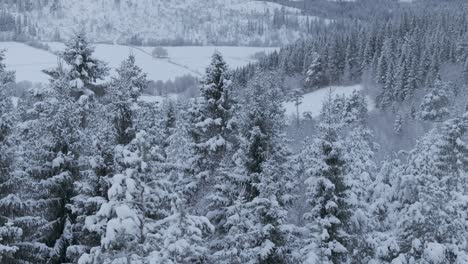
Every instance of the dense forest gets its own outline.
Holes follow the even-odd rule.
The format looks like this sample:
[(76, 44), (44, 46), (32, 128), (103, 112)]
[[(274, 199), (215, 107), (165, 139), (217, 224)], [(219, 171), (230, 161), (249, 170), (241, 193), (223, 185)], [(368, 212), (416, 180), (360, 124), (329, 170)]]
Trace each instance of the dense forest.
[[(137, 100), (150, 82), (131, 54), (107, 82), (110, 68), (93, 54), (94, 50), (85, 30), (78, 31), (68, 40), (56, 68), (43, 70), (51, 77), (48, 87), (34, 88), (15, 103), (10, 99), (16, 76), (4, 64), (4, 53), (0, 51), (0, 263), (11, 264), (75, 263), (92, 264), (248, 263), (252, 264), (321, 263), (421, 264), (468, 263), (468, 33), (467, 12), (462, 1), (449, 1), (440, 4), (429, 2), (398, 5), (384, 16), (351, 17), (310, 25), (309, 37), (262, 58), (259, 62), (239, 69), (231, 69), (217, 51), (199, 84), (199, 97), (151, 103)], [(284, 115), (284, 100), (300, 101), (304, 93), (333, 85), (359, 84), (366, 88), (346, 96), (329, 93), (317, 118), (305, 115), (292, 122)]]

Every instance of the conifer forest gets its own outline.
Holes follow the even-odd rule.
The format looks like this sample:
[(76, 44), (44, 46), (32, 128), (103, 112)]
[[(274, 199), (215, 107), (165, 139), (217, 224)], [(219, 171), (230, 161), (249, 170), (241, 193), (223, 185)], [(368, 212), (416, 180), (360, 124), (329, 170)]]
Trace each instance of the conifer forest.
[(275, 0), (0, 0), (0, 264), (468, 264), (468, 0)]

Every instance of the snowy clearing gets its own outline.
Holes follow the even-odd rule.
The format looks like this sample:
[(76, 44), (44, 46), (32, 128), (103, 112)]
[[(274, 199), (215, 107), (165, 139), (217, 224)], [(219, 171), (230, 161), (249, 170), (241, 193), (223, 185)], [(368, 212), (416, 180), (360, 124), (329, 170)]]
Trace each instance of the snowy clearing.
[(155, 103), (160, 104), (165, 101), (163, 100), (169, 99), (173, 101), (177, 101), (178, 97), (178, 95), (176, 94), (170, 94), (166, 96), (159, 96), (145, 95), (141, 95), (138, 99), (138, 101), (149, 103)]
[(48, 76), (41, 71), (45, 69), (53, 67), (57, 64), (57, 56), (46, 51), (34, 48), (21, 43), (13, 42), (0, 42), (0, 50), (6, 49), (6, 57), (5, 62), (7, 69), (16, 71), (16, 81), (30, 81), (34, 83), (39, 82), (44, 83), (48, 81)]
[[(119, 45), (103, 44), (96, 44), (95, 57), (108, 63), (112, 70), (111, 74), (114, 74), (114, 70), (129, 54), (133, 53), (136, 58), (137, 64), (148, 74), (148, 78), (155, 81), (160, 80), (164, 81), (173, 79), (187, 74), (195, 76), (202, 74), (209, 63), (212, 55), (216, 50), (222, 53), (229, 66), (233, 68), (244, 66), (255, 61), (251, 58), (254, 53), (263, 51), (267, 53), (273, 52), (277, 48), (253, 47), (199, 46), (171, 47), (166, 48), (169, 54), (169, 59), (156, 59), (151, 56), (152, 47), (146, 47), (142, 48)], [(53, 67), (57, 64), (57, 56), (49, 52), (31, 47), (22, 43), (14, 42), (0, 42), (0, 50), (6, 49), (6, 66), (11, 70), (15, 70), (17, 75), (17, 81), (23, 81), (40, 82), (44, 83), (48, 81), (48, 77), (41, 70)], [(64, 47), (64, 43), (46, 43), (51, 47), (52, 51), (61, 51)]]
[[(363, 89), (362, 85), (354, 85), (352, 86), (332, 86), (324, 88), (308, 93), (303, 96), (302, 102), (299, 106), (299, 112), (301, 116), (306, 112), (310, 112), (313, 117), (317, 117), (320, 113), (322, 106), (323, 101), (325, 100), (331, 90), (333, 95), (344, 95), (349, 96), (355, 90), (359, 91)], [(296, 107), (293, 101), (284, 103), (285, 113), (287, 117), (296, 116)], [(370, 97), (367, 97), (369, 111), (374, 108), (374, 104)]]
[[(320, 113), (324, 99), (325, 101), (331, 89), (332, 95), (343, 95), (347, 96), (351, 95), (354, 90), (359, 91), (363, 89), (363, 85), (354, 85), (352, 86), (332, 86), (323, 88), (304, 95), (302, 102), (299, 107), (299, 112), (301, 116), (306, 112), (310, 112), (313, 117), (317, 117)], [(167, 98), (172, 100), (176, 100), (179, 98), (177, 94), (169, 94), (167, 97), (161, 96), (143, 95), (139, 97), (139, 101), (151, 103), (161, 103)], [(293, 102), (285, 102), (283, 105), (285, 110), (286, 118), (295, 117), (296, 113), (296, 107)], [(370, 111), (374, 109), (375, 107), (374, 103), (371, 98), (367, 95), (368, 110)]]

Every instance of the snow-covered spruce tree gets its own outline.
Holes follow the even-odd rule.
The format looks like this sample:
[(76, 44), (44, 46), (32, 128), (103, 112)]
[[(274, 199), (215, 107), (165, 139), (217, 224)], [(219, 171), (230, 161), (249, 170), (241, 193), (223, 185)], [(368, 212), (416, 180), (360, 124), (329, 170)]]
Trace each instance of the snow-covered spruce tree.
[(208, 234), (214, 232), (214, 227), (206, 217), (190, 215), (185, 208), (186, 202), (181, 198), (181, 194), (176, 192), (173, 196), (172, 201), (172, 214), (161, 220), (147, 226), (149, 233), (146, 242), (152, 246), (148, 247), (152, 250), (146, 260), (150, 264), (175, 264), (206, 263), (208, 258), (209, 252), (208, 242), (206, 238)]
[(397, 195), (401, 204), (401, 209), (399, 214), (398, 229), (400, 240), (400, 248), (406, 259), (412, 263), (461, 263), (466, 262), (468, 258), (467, 254), (466, 229), (465, 218), (466, 204), (468, 160), (468, 146), (465, 135), (468, 124), (468, 114), (464, 116), (447, 121), (424, 136), (418, 143), (416, 147), (411, 153), (399, 186)]
[(230, 227), (228, 222), (231, 216), (229, 213), (243, 191), (243, 183), (245, 182), (246, 178), (243, 167), (244, 156), (242, 151), (240, 150), (225, 157), (219, 166), (214, 177), (213, 193), (208, 196), (209, 206), (209, 210), (207, 216), (216, 228), (214, 233), (210, 240), (210, 244), (211, 250), (215, 252), (214, 257), (212, 261), (221, 263), (230, 259), (229, 255), (230, 253), (225, 250), (230, 247), (226, 241), (230, 239), (229, 231)]
[(189, 148), (190, 144), (192, 144), (191, 116), (193, 108), (193, 103), (188, 103), (186, 104), (182, 103), (179, 108), (178, 121), (175, 128), (174, 133), (167, 138), (168, 145), (165, 150), (166, 154), (164, 165), (168, 173), (167, 178), (174, 186), (174, 190), (181, 195), (181, 198), (186, 199), (192, 198), (197, 188), (198, 180), (193, 173), (193, 159), (197, 159), (194, 155), (194, 148)]
[(31, 261), (57, 263), (65, 262), (67, 248), (71, 239), (71, 214), (67, 207), (73, 194), (72, 186), (78, 175), (78, 170), (76, 158), (79, 152), (80, 121), (77, 109), (73, 103), (53, 93), (44, 101), (36, 102), (32, 109), (28, 109), (29, 116), (18, 129), (18, 143), (17, 148), (22, 157), (16, 161), (16, 184), (21, 185), (21, 191), (17, 192), (18, 198), (15, 203), (23, 209), (17, 213), (14, 222), (22, 228), (24, 241), (20, 246), (15, 258), (19, 261)]
[(394, 71), (395, 73), (394, 64), (395, 64), (393, 55), (394, 45), (392, 39), (389, 38), (385, 40), (383, 45), (382, 50), (380, 57), (378, 61), (376, 72), (376, 82), (381, 85), (382, 89), (380, 93), (377, 97), (377, 106), (383, 109), (390, 107), (394, 99)]
[(402, 53), (397, 61), (395, 72), (395, 94), (396, 100), (403, 101), (408, 99), (412, 97), (417, 87), (416, 80), (416, 73), (415, 56), (415, 42), (413, 38), (402, 45)]
[[(216, 169), (225, 156), (226, 152), (232, 148), (232, 132), (235, 128), (232, 117), (233, 98), (231, 96), (231, 87), (230, 75), (228, 67), (220, 53), (214, 52), (211, 63), (206, 70), (206, 73), (202, 81), (200, 89), (201, 97), (201, 101), (194, 104), (191, 110), (191, 132), (193, 143), (194, 158), (192, 162), (193, 173), (199, 182), (197, 188), (197, 195), (200, 195), (208, 190), (212, 184), (212, 178)], [(193, 202), (199, 202), (205, 198), (199, 197)]]
[(0, 171), (2, 175), (0, 181), (2, 183), (7, 180), (7, 176), (10, 172), (11, 164), (12, 166), (10, 147), (11, 142), (7, 139), (12, 132), (14, 119), (13, 112), (13, 105), (10, 94), (8, 85), (15, 82), (15, 73), (13, 72), (6, 71), (5, 65), (3, 64), (4, 56), (3, 51), (0, 50)]
[(0, 228), (0, 260), (4, 263), (14, 263), (18, 260), (15, 258), (15, 254), (19, 249), (15, 244), (20, 243), (21, 239), (23, 233), (21, 228), (14, 226), (14, 224), (7, 220), (3, 219)]
[[(164, 112), (164, 107), (156, 103), (150, 103), (140, 102), (135, 110), (136, 114), (135, 127), (136, 130), (143, 130), (147, 133), (146, 142), (146, 150), (144, 160), (148, 165), (148, 169), (146, 173), (142, 174), (142, 181), (145, 185), (145, 189), (144, 202), (146, 206), (145, 216), (154, 220), (164, 218), (170, 214), (170, 201), (171, 185), (174, 184), (181, 188), (186, 186), (171, 178), (173, 171), (177, 171), (179, 163), (174, 166), (168, 159), (167, 151), (166, 124)], [(178, 151), (186, 151), (188, 144), (186, 145), (178, 145)], [(187, 142), (182, 140), (176, 144), (183, 144)], [(182, 161), (187, 163), (187, 160)]]
[(11, 99), (11, 95), (9, 91), (9, 85), (15, 82), (15, 72), (7, 71), (5, 65), (2, 61), (5, 59), (4, 55), (4, 51), (0, 50), (0, 94), (1, 98), (0, 99), (0, 142), (4, 141), (7, 135), (11, 130), (12, 115), (13, 105)]
[(244, 183), (246, 190), (246, 200), (250, 201), (258, 195), (258, 191), (254, 185), (258, 182), (258, 176), (262, 171), (262, 166), (268, 159), (276, 149), (275, 140), (281, 135), (284, 118), (284, 113), (281, 104), (281, 91), (278, 85), (280, 83), (273, 73), (268, 73), (262, 74), (258, 73), (256, 78), (251, 81), (247, 88), (248, 90), (245, 99), (242, 103), (244, 107), (242, 119), (241, 133), (243, 139), (243, 146), (245, 158), (245, 173), (248, 181)]
[(224, 247), (223, 240), (227, 232), (223, 225), (227, 220), (226, 210), (233, 205), (241, 189), (241, 182), (242, 174), (238, 168), (242, 165), (242, 158), (238, 150), (233, 148), (237, 141), (238, 116), (233, 113), (240, 113), (234, 98), (233, 87), (230, 80), (231, 76), (227, 66), (222, 57), (219, 53), (215, 53), (212, 58), (212, 62), (207, 69), (205, 78), (202, 83), (201, 91), (202, 101), (193, 105), (189, 112), (189, 118), (192, 128), (190, 132), (195, 145), (192, 150), (191, 165), (192, 176), (186, 174), (183, 180), (188, 183), (186, 192), (200, 192), (200, 187), (193, 185), (202, 183), (206, 192), (203, 197), (198, 194), (196, 198), (199, 204), (207, 204), (206, 208), (199, 211), (206, 215), (215, 227), (215, 231), (210, 242), (210, 249), (216, 252)]
[(293, 227), (287, 224), (286, 217), (294, 196), (291, 193), (293, 171), (291, 167), (289, 157), (286, 149), (278, 149), (273, 156), (264, 162), (262, 171), (258, 176), (258, 182), (254, 184), (259, 194), (250, 201), (245, 200), (246, 194), (244, 189), (233, 191), (228, 188), (240, 188), (239, 183), (245, 180), (245, 176), (231, 173), (231, 186), (224, 182), (224, 188), (225, 197), (233, 201), (223, 211), (224, 218), (221, 227), (223, 236), (218, 240), (213, 262), (219, 263), (289, 263), (291, 259), (291, 250), (290, 245)]
[(244, 193), (241, 192), (232, 205), (226, 206), (226, 210), (223, 212), (225, 215), (225, 221), (221, 223), (219, 229), (222, 229), (223, 236), (214, 238), (215, 240), (210, 243), (215, 245), (214, 249), (214, 253), (211, 258), (211, 262), (218, 263), (255, 263), (257, 260), (256, 256), (251, 254), (253, 252), (247, 251), (254, 247), (253, 239), (249, 236), (248, 229), (254, 225), (253, 221), (249, 216), (245, 204), (245, 200), (243, 197)]
[(94, 48), (90, 44), (85, 31), (82, 30), (75, 33), (72, 38), (67, 41), (65, 50), (60, 53), (60, 58), (68, 65), (66, 66), (60, 65), (55, 69), (43, 71), (47, 74), (54, 80), (61, 79), (65, 73), (66, 78), (70, 83), (73, 88), (73, 95), (77, 97), (83, 94), (88, 94), (92, 92), (96, 93), (100, 90), (96, 83), (97, 80), (102, 80), (108, 73), (108, 69), (105, 63), (93, 57)]
[(110, 102), (108, 106), (109, 110), (114, 114), (112, 122), (114, 127), (116, 142), (117, 144), (124, 145), (129, 144), (135, 135), (135, 124), (136, 114), (134, 110), (136, 101), (141, 94), (143, 90), (147, 85), (146, 74), (142, 73), (142, 71), (135, 63), (135, 57), (131, 55), (127, 59), (123, 61), (117, 70), (117, 76), (113, 78), (111, 83), (106, 91), (106, 99)]
[(89, 254), (85, 254), (80, 258), (78, 263), (83, 264), (112, 263), (137, 263), (144, 258), (143, 245), (145, 237), (144, 230), (145, 220), (145, 207), (143, 197), (145, 191), (145, 187), (141, 180), (141, 174), (148, 170), (148, 166), (144, 159), (146, 149), (145, 147), (146, 133), (141, 130), (129, 144), (125, 145), (118, 145), (115, 149), (116, 174), (110, 179), (111, 183), (107, 196), (108, 202), (104, 203), (96, 214), (86, 218), (86, 228), (97, 233), (101, 234), (101, 245), (97, 247), (92, 248)]
[(178, 109), (177, 108), (177, 103), (170, 99), (166, 99), (163, 103), (163, 128), (163, 153), (165, 157), (167, 155), (166, 150), (169, 145), (168, 139), (176, 132), (177, 122)]
[(366, 234), (372, 238), (371, 243), (373, 246), (374, 252), (372, 259), (369, 263), (391, 263), (400, 253), (400, 249), (399, 240), (395, 228), (399, 216), (398, 211), (400, 204), (396, 199), (395, 194), (399, 184), (400, 176), (402, 175), (403, 165), (399, 158), (395, 156), (385, 158), (380, 167), (380, 171), (376, 174), (376, 178), (369, 188), (370, 203), (367, 211), (371, 216), (371, 223), (374, 227)]
[(372, 131), (367, 126), (367, 104), (364, 96), (355, 90), (345, 101), (343, 109), (343, 114), (342, 121), (348, 132), (345, 139), (345, 165), (346, 183), (349, 187), (349, 202), (352, 207), (352, 213), (350, 219), (351, 224), (348, 228), (351, 237), (350, 250), (350, 259), (352, 263), (368, 262), (373, 256), (374, 250), (374, 246), (371, 240), (370, 234), (374, 225), (373, 217), (368, 213), (370, 188), (374, 180), (377, 167), (373, 160), (375, 147), (373, 141)]
[(437, 80), (430, 92), (424, 96), (423, 100), (420, 106), (420, 118), (427, 121), (440, 122), (447, 118), (449, 115), (449, 102), (450, 104), (449, 96), (451, 88), (449, 83), (444, 83)]
[(117, 77), (113, 78), (112, 82), (108, 89), (113, 91), (107, 91), (121, 100), (127, 99), (135, 102), (141, 94), (148, 86), (148, 81), (146, 75), (139, 66), (136, 65), (135, 55), (130, 54), (121, 64), (116, 70), (117, 74)]
[(358, 55), (356, 49), (356, 42), (352, 37), (346, 42), (348, 42), (346, 47), (345, 58), (344, 72), (343, 77), (343, 81), (348, 82), (348, 83), (357, 80), (361, 77), (360, 75), (358, 62), (357, 57)]
[[(104, 77), (109, 69), (101, 62), (92, 58), (92, 51), (87, 42), (83, 32), (71, 39), (63, 53), (63, 60), (67, 63), (66, 67), (59, 66), (54, 72), (47, 72), (53, 76), (51, 81), (52, 93), (56, 100), (59, 115), (55, 116), (49, 129), (58, 142), (55, 151), (68, 157), (68, 164), (73, 164), (67, 179), (69, 189), (62, 188), (66, 196), (65, 210), (61, 213), (66, 214), (69, 225), (64, 230), (65, 240), (61, 254), (66, 254), (61, 261), (74, 261), (90, 247), (94, 246), (98, 241), (97, 237), (83, 230), (84, 220), (87, 215), (95, 213), (99, 206), (103, 203), (102, 194), (105, 189), (101, 176), (105, 176), (109, 163), (104, 161), (103, 153), (92, 153), (99, 149), (108, 153), (109, 144), (110, 140), (101, 141), (99, 145), (96, 141), (98, 137), (105, 138), (102, 134), (102, 127), (109, 127), (104, 117), (97, 112), (103, 108), (92, 95), (97, 91), (94, 84), (98, 78)], [(73, 55), (77, 60), (72, 60)]]
[[(102, 208), (109, 198), (108, 189), (112, 187), (115, 174), (128, 175), (122, 171), (122, 163), (119, 158), (120, 152), (113, 149), (124, 146), (132, 151), (138, 149), (138, 157), (145, 164), (145, 169), (138, 170), (138, 174), (132, 176), (140, 185), (142, 192), (139, 201), (140, 207), (144, 205), (143, 218), (148, 221), (166, 216), (167, 209), (162, 206), (162, 200), (167, 194), (162, 182), (166, 179), (160, 179), (159, 163), (160, 159), (160, 146), (156, 143), (161, 135), (159, 109), (156, 105), (143, 103), (138, 106), (128, 94), (119, 92), (128, 87), (119, 86), (120, 90), (110, 86), (103, 101), (109, 101), (109, 104), (102, 106), (102, 111), (111, 113), (106, 116), (101, 116), (102, 120), (100, 125), (107, 125), (106, 135), (100, 135), (99, 130), (94, 132), (93, 135), (99, 135), (99, 141), (92, 147), (98, 152), (88, 158), (93, 171), (87, 171), (88, 178), (79, 183), (83, 193), (73, 199), (76, 203), (74, 209), (82, 213), (78, 218), (86, 220), (77, 222), (77, 227), (81, 226), (82, 231), (78, 235), (81, 239), (86, 234), (93, 239), (80, 240), (82, 248), (74, 248), (75, 256), (78, 251), (82, 252), (78, 258), (85, 252), (89, 252), (92, 247), (95, 251), (102, 243), (103, 230), (88, 227), (86, 219), (90, 219), (98, 213), (99, 208)], [(113, 80), (112, 85), (118, 85), (123, 84), (121, 75)], [(140, 132), (137, 143), (135, 131), (148, 131), (148, 133)], [(121, 246), (133, 247), (129, 244)], [(145, 256), (142, 251), (140, 257)], [(99, 251), (96, 255), (103, 254)], [(120, 70), (125, 71), (122, 66)], [(119, 260), (118, 256), (115, 261)]]
[(220, 227), (224, 235), (217, 245), (214, 261), (218, 263), (286, 263), (289, 259), (289, 249), (287, 248), (290, 230), (286, 226), (286, 213), (292, 199), (290, 194), (292, 173), (288, 152), (286, 149), (282, 130), (284, 115), (279, 98), (281, 93), (273, 74), (266, 74), (251, 81), (244, 99), (242, 114), (243, 118), (241, 142), (242, 146), (238, 154), (234, 156), (236, 167), (231, 171), (226, 172), (224, 181), (219, 183), (217, 188), (218, 192), (218, 202), (224, 202), (223, 220)]
[(8, 85), (15, 80), (15, 73), (7, 71), (3, 63), (4, 57), (3, 51), (0, 51), (0, 213), (0, 262), (13, 263), (15, 254), (19, 249), (15, 244), (21, 242), (22, 233), (22, 229), (16, 226), (14, 222), (17, 210), (21, 210), (21, 206), (17, 206), (17, 202), (21, 203), (15, 194), (18, 190), (18, 186), (13, 174), (15, 153), (13, 145), (12, 134), (14, 129), (15, 121), (13, 113), (13, 106), (10, 95), (8, 91)]
[[(77, 227), (75, 222), (79, 217), (75, 198), (83, 196), (83, 182), (88, 180), (89, 164), (85, 161), (91, 154), (85, 150), (91, 143), (89, 135), (90, 119), (93, 114), (93, 100), (84, 89), (90, 89), (77, 86), (73, 71), (78, 69), (71, 64), (82, 61), (86, 66), (94, 69), (102, 77), (108, 69), (100, 63), (94, 65), (90, 60), (80, 61), (84, 57), (91, 54), (76, 55), (77, 60), (73, 61), (69, 58), (65, 62), (70, 63), (69, 67), (59, 67), (52, 72), (47, 72), (53, 76), (49, 89), (42, 93), (46, 96), (35, 96), (28, 109), (22, 114), (23, 124), (18, 129), (18, 150), (21, 156), (17, 163), (17, 174), (21, 175), (17, 183), (22, 185), (17, 204), (22, 206), (23, 212), (18, 215), (15, 220), (22, 229), (24, 241), (21, 245), (15, 257), (19, 261), (29, 261), (55, 263), (60, 263), (72, 260), (71, 254), (79, 255), (83, 252), (74, 247), (74, 253), (67, 252), (70, 246), (76, 246), (83, 241), (77, 238), (76, 233)], [(81, 47), (83, 52), (87, 54), (87, 43), (77, 40), (77, 46)], [(86, 82), (95, 82), (89, 78)], [(81, 78), (86, 79), (84, 74)]]
[(72, 230), (73, 236), (71, 244), (67, 249), (67, 260), (72, 263), (76, 263), (79, 258), (93, 247), (100, 245), (100, 235), (85, 228), (85, 222), (87, 217), (95, 214), (106, 200), (106, 194), (109, 187), (108, 177), (113, 174), (114, 166), (114, 157), (115, 137), (111, 120), (107, 106), (96, 102), (89, 110), (89, 119), (88, 126), (82, 131), (81, 138), (82, 146), (78, 163), (80, 167), (80, 177), (74, 184), (74, 192), (75, 196), (71, 198), (71, 203), (67, 206), (72, 213)]
[[(339, 134), (340, 125), (333, 113), (333, 102), (331, 94), (325, 102), (321, 113), (320, 136), (313, 143), (311, 154), (309, 158), (310, 163), (307, 172), (309, 176), (304, 183), (308, 186), (307, 194), (309, 198), (308, 201), (312, 207), (311, 211), (305, 214), (305, 218), (309, 221), (308, 226), (317, 236), (318, 257), (322, 263), (345, 263), (349, 255), (349, 236), (346, 232), (351, 214), (351, 205), (349, 201), (349, 185), (348, 187), (345, 172), (346, 160), (344, 154), (345, 145)], [(313, 249), (312, 245), (305, 245), (306, 248)], [(311, 252), (304, 252), (305, 256)]]
[(120, 144), (124, 145), (129, 143), (135, 137), (135, 114), (133, 110), (135, 98), (139, 96), (140, 89), (135, 87), (146, 83), (145, 76), (135, 64), (134, 59), (130, 58), (123, 62), (117, 71), (118, 74), (106, 88), (104, 97), (96, 97), (99, 101), (85, 95), (80, 97), (79, 102), (87, 102), (84, 115), (87, 121), (82, 134), (82, 147), (80, 158), (80, 179), (74, 183), (76, 196), (72, 197), (72, 203), (68, 206), (73, 213), (73, 241), (67, 251), (68, 261), (75, 262), (86, 252), (92, 248), (100, 245), (101, 234), (85, 228), (87, 217), (96, 214), (99, 209), (107, 200), (107, 191), (110, 187), (109, 179), (117, 168), (115, 161), (115, 146)]
[(79, 157), (82, 152), (81, 140), (83, 129), (86, 125), (86, 115), (88, 104), (88, 97), (82, 97), (78, 98), (71, 96), (72, 88), (64, 73), (57, 77), (41, 95), (34, 96), (31, 102), (21, 108), (22, 125), (16, 127), (16, 152), (20, 155), (15, 163), (16, 169), (10, 186), (15, 185), (15, 196), (10, 196), (4, 204), (8, 205), (11, 210), (15, 210), (14, 224), (22, 229), (23, 234), (21, 243), (14, 257), (18, 262), (27, 261), (57, 263), (66, 262), (66, 251), (73, 238), (71, 229), (73, 220), (73, 215), (68, 207), (74, 194), (73, 183), (79, 180)]
[(468, 56), (464, 59), (463, 68), (463, 76), (465, 80), (468, 80)]
[[(370, 192), (369, 188), (373, 182), (377, 167), (373, 160), (375, 146), (374, 146), (372, 133), (367, 126), (367, 104), (364, 96), (356, 90), (349, 97), (341, 96), (332, 97), (330, 111), (334, 125), (341, 129), (336, 130), (342, 140), (342, 157), (344, 162), (343, 169), (344, 181), (349, 188), (346, 193), (348, 197), (348, 204), (352, 210), (350, 214), (349, 225), (344, 228), (349, 233), (349, 261), (352, 263), (368, 262), (373, 256), (374, 252), (374, 245), (371, 238), (370, 233), (374, 224), (372, 215), (368, 214), (369, 198), (368, 193)], [(307, 156), (314, 155), (314, 147), (303, 150), (302, 157), (305, 161), (305, 166), (310, 168), (311, 164), (307, 164)]]
[(308, 57), (308, 60), (310, 60), (310, 64), (306, 65), (305, 78), (305, 87), (312, 89), (320, 87), (324, 85), (325, 83), (325, 77), (322, 66), (322, 62), (319, 54), (315, 52), (311, 52)]
[(244, 248), (244, 254), (251, 257), (250, 262), (257, 263), (288, 263), (291, 259), (290, 253), (291, 249), (289, 244), (292, 240), (292, 236), (293, 226), (288, 225), (286, 220), (289, 208), (295, 196), (290, 192), (294, 189), (292, 181), (294, 172), (291, 166), (288, 154), (286, 149), (276, 149), (273, 155), (262, 165), (263, 169), (259, 176), (259, 182), (254, 185), (258, 192), (258, 196), (244, 206), (248, 217), (252, 219), (253, 223), (247, 230), (247, 234), (253, 238), (251, 245), (253, 248)]

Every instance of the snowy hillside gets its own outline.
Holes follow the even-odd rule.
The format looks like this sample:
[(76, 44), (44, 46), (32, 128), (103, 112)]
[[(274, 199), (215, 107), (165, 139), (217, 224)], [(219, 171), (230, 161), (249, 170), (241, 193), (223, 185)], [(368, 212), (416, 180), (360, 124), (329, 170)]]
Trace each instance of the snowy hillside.
[[(235, 68), (243, 66), (254, 61), (251, 56), (258, 52), (264, 51), (267, 53), (274, 51), (274, 48), (236, 47), (218, 47), (214, 46), (198, 47), (168, 47), (167, 50), (169, 55), (169, 59), (156, 59), (151, 56), (152, 47), (134, 48), (126, 46), (105, 44), (95, 45), (95, 56), (100, 59), (108, 63), (110, 67), (114, 69), (131, 53), (135, 55), (137, 64), (148, 74), (148, 78), (155, 81), (160, 80), (165, 81), (188, 74), (193, 76), (197, 76), (203, 73), (205, 68), (209, 63), (211, 55), (217, 50), (223, 54), (230, 67)], [(17, 81), (23, 81), (40, 82), (44, 83), (48, 81), (48, 76), (41, 72), (42, 70), (53, 67), (57, 65), (57, 56), (52, 53), (31, 47), (21, 43), (13, 42), (0, 42), (0, 50), (6, 49), (6, 64), (9, 69), (16, 71)], [(48, 43), (53, 52), (63, 50), (64, 46), (62, 43)]]
[(36, 33), (41, 40), (65, 39), (75, 30), (84, 27), (93, 39), (100, 42), (111, 42), (116, 41), (136, 44), (155, 43), (187, 44), (194, 43), (206, 45), (210, 44), (221, 45), (263, 45), (274, 46), (290, 43), (304, 36), (307, 21), (307, 17), (300, 15), (300, 10), (269, 2), (246, 0), (206, 0), (202, 1), (194, 0), (129, 0), (125, 1), (107, 0), (96, 1), (92, 0), (73, 1), (69, 0), (52, 1), (44, 6), (24, 13), (28, 17), (29, 23), (38, 28)]

